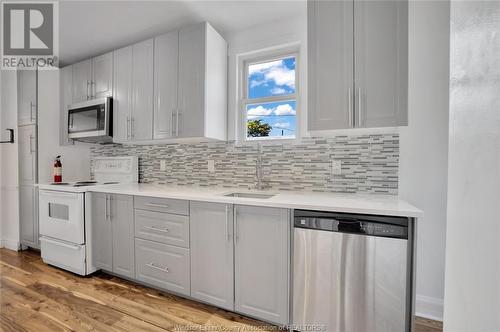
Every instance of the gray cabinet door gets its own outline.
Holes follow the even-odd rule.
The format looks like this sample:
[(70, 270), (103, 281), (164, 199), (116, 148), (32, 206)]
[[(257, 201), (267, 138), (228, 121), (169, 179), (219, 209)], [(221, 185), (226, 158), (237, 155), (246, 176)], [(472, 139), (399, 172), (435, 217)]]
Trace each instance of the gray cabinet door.
[(111, 208), (110, 210), (112, 227), (113, 265), (112, 271), (117, 274), (131, 278), (135, 277), (134, 268), (134, 221), (133, 200), (133, 196), (123, 195), (109, 195)]
[(205, 73), (206, 35), (206, 25), (204, 23), (179, 30), (179, 63), (178, 92), (178, 110), (176, 114), (175, 124), (177, 137), (201, 137), (204, 135), (205, 89), (206, 80)]
[(110, 96), (112, 95), (113, 77), (113, 54), (114, 53), (110, 52), (97, 57), (92, 59), (92, 98), (100, 98)]
[(354, 0), (355, 51), (355, 86), (356, 90), (355, 107), (355, 121), (357, 127), (377, 127), (407, 125), (408, 53), (408, 0), (382, 1), (364, 1)]
[(36, 121), (36, 113), (37, 109), (36, 105), (37, 101), (36, 96), (36, 70), (18, 70), (18, 124), (21, 125), (34, 124)]
[(235, 206), (235, 311), (278, 324), (287, 324), (289, 320), (289, 276), (290, 272), (289, 243), (290, 234), (289, 211), (285, 209), (245, 206)]
[(92, 254), (93, 264), (99, 269), (103, 269), (109, 271), (113, 271), (113, 257), (112, 226), (110, 216), (109, 195), (101, 193), (91, 193), (91, 214)]
[(73, 73), (73, 82), (72, 86), (73, 92), (73, 103), (85, 101), (91, 98), (92, 63), (91, 60), (86, 60), (72, 65)]
[(66, 66), (60, 70), (60, 120), (61, 122), (59, 127), (60, 131), (60, 145), (70, 145), (74, 142), (68, 138), (68, 110), (72, 102), (72, 66)]
[(155, 68), (154, 75), (154, 90), (153, 139), (162, 139), (169, 138), (174, 135), (175, 131), (174, 124), (175, 120), (172, 118), (176, 115), (177, 103), (178, 55), (178, 32), (174, 31), (160, 36), (154, 39), (154, 64)]
[(154, 51), (153, 38), (133, 45), (132, 78), (132, 106), (131, 129), (131, 141), (148, 140), (152, 140), (153, 102), (153, 49)]
[(128, 140), (130, 136), (130, 120), (132, 104), (131, 105), (132, 85), (132, 46), (130, 46), (114, 51), (113, 88), (113, 142), (124, 142)]
[(19, 174), (19, 180), (20, 184), (27, 185), (34, 185), (36, 178), (36, 150), (37, 146), (36, 135), (36, 130), (35, 125), (19, 126), (18, 129), (18, 144)]
[(353, 63), (354, 59), (353, 38), (353, 3), (349, 1), (324, 1), (314, 0), (308, 2), (308, 126), (308, 130), (322, 130), (352, 128), (352, 120), (354, 88), (354, 70)]
[(27, 185), (19, 184), (19, 205), (20, 235), (21, 244), (28, 246), (38, 248), (38, 224), (37, 226), (38, 216), (36, 206), (36, 188), (32, 185)]
[(190, 207), (191, 262), (191, 293), (192, 297), (228, 310), (234, 310), (233, 293), (234, 278), (233, 255), (233, 207), (229, 204), (224, 204), (197, 202), (191, 202)]

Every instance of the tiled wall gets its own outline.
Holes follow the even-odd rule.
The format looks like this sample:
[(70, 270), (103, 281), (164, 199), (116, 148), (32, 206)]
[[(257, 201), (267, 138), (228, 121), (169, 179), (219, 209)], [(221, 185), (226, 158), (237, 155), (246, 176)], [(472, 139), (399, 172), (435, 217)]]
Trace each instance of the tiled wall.
[[(299, 142), (267, 145), (263, 144), (262, 149), (263, 180), (265, 185), (274, 189), (287, 190), (301, 190), (326, 192), (375, 193), (397, 194), (398, 186), (399, 134), (376, 134), (374, 135), (342, 136), (327, 138), (305, 138)], [(223, 142), (209, 142), (211, 143), (156, 145), (96, 145), (91, 148), (91, 157), (105, 156), (137, 155), (139, 158), (140, 182), (147, 183), (233, 187), (254, 188), (256, 181), (256, 162), (259, 148), (255, 145), (239, 145)], [(342, 175), (331, 175), (331, 159), (342, 160)], [(215, 160), (215, 173), (209, 173), (207, 166), (209, 159)], [(162, 159), (166, 160), (167, 167), (166, 171), (160, 171), (160, 163)]]

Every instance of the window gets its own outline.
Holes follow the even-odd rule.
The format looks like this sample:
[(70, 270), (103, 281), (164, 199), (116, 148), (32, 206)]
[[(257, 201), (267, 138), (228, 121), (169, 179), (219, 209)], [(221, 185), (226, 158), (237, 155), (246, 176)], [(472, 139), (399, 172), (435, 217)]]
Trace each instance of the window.
[(244, 62), (242, 112), (244, 141), (250, 141), (268, 139), (296, 139), (297, 123), (296, 115), (297, 103), (297, 56), (292, 54), (282, 56)]

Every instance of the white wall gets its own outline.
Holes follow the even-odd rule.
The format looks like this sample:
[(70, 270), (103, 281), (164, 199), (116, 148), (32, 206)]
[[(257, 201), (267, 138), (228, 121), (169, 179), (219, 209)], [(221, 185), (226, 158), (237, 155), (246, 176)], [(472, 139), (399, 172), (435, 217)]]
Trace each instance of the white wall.
[(52, 169), (54, 158), (60, 154), (63, 165), (63, 181), (67, 182), (71, 181), (86, 180), (90, 179), (90, 152), (89, 145), (83, 144), (79, 145), (61, 146), (59, 141), (60, 123), (60, 108), (59, 71), (39, 71), (38, 92), (39, 130), (38, 136), (39, 158), (38, 162), (39, 168), (39, 183), (47, 183), (53, 181)]
[(447, 244), (446, 249), (446, 274), (444, 330), (452, 332), (468, 331), (481, 332), (500, 332), (500, 64), (500, 1), (453, 1), (451, 5), (451, 47), (450, 114)]
[[(19, 220), (18, 197), (18, 153), (17, 144), (0, 144), (1, 163), (0, 176), (1, 181), (0, 186), (0, 215), (2, 234), (0, 239), (1, 245), (7, 248), (15, 250), (19, 247)], [(15, 129), (15, 142), (17, 142), (17, 75), (15, 71), (7, 70), (3, 70), (1, 76), (1, 111), (0, 118), (2, 135), (5, 135), (4, 128), (10, 128)]]
[(418, 220), (417, 231), (417, 283), (416, 312), (420, 316), (442, 320), (443, 310), (445, 251), (448, 129), (449, 45), (449, 1), (410, 1), (409, 36), (409, 126), (400, 128), (400, 147), (399, 192), (401, 197), (424, 211), (424, 217)]

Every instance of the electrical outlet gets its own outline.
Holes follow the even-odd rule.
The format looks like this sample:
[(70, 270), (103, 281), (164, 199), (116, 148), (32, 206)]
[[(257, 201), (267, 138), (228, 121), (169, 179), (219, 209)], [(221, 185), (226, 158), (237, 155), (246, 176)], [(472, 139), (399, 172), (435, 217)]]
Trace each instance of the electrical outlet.
[(341, 165), (341, 160), (331, 160), (331, 174), (334, 175), (340, 175), (342, 174)]
[(208, 160), (208, 164), (207, 165), (209, 174), (210, 173), (214, 173), (215, 171), (215, 161), (213, 160)]
[(166, 164), (166, 160), (160, 160), (160, 171), (166, 171), (167, 166)]

